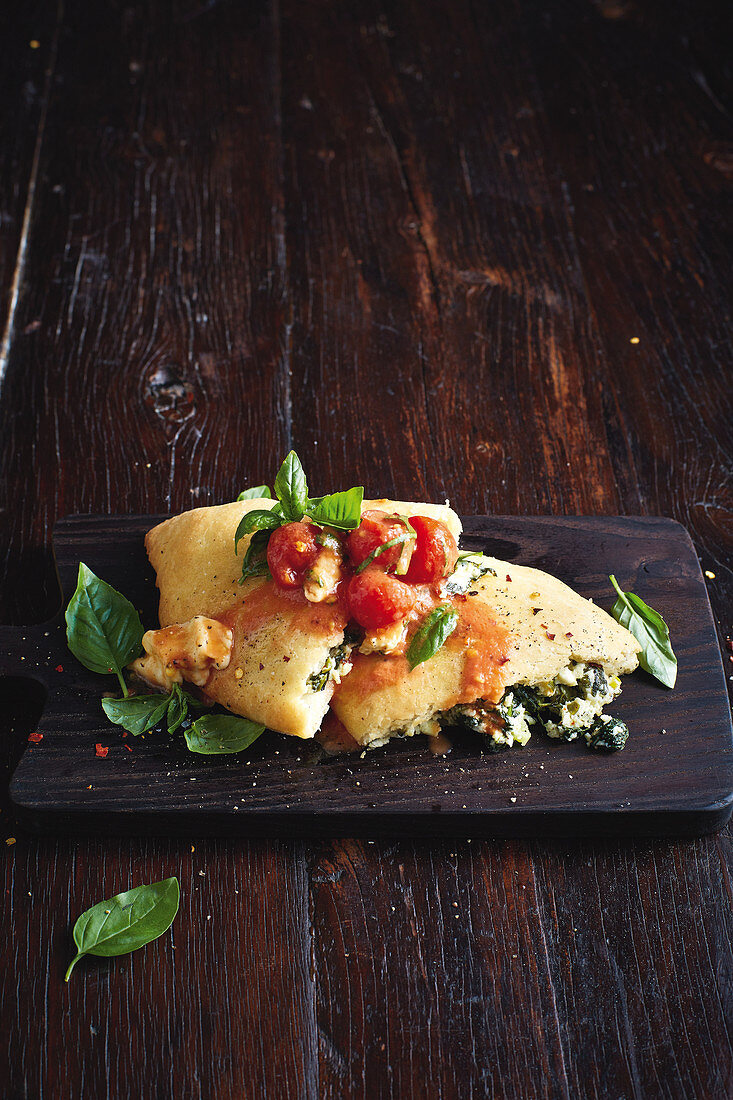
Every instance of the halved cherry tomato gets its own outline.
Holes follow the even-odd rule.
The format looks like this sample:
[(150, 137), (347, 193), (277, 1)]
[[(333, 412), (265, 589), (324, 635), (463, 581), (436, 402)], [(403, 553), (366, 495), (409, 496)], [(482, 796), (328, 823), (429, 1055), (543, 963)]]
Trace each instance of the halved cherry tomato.
[[(371, 509), (363, 514), (360, 525), (347, 536), (346, 546), (349, 557), (354, 566), (358, 567), (380, 546), (407, 533), (406, 525), (381, 510)], [(404, 547), (399, 543), (381, 552), (374, 560), (375, 566), (384, 571), (394, 568)]]
[(456, 540), (445, 524), (432, 518), (421, 516), (414, 516), (409, 520), (417, 535), (416, 545), (411, 558), (409, 567), (404, 577), (405, 582), (416, 584), (426, 583), (435, 584), (454, 569), (459, 553)]
[(373, 630), (388, 626), (406, 616), (415, 604), (415, 592), (407, 585), (393, 576), (375, 568), (367, 568), (363, 573), (355, 575), (348, 584), (347, 596), (351, 617), (366, 630)]
[(271, 573), (276, 582), (284, 587), (297, 587), (303, 583), (304, 575), (313, 563), (318, 552), (316, 537), (319, 528), (303, 522), (292, 522), (275, 529), (270, 537), (267, 548), (267, 562)]

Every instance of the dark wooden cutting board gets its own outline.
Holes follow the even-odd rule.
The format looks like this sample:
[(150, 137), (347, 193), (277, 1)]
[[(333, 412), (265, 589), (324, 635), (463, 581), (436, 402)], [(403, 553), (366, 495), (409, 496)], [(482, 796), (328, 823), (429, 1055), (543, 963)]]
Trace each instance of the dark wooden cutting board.
[[(733, 808), (731, 725), (724, 671), (706, 591), (694, 548), (684, 528), (669, 519), (622, 517), (466, 517), (463, 544), (509, 561), (546, 569), (607, 609), (614, 603), (608, 573), (660, 611), (668, 622), (680, 666), (676, 689), (670, 692), (640, 670), (625, 679), (624, 692), (610, 710), (627, 722), (631, 734), (625, 751), (612, 756), (591, 752), (582, 744), (557, 743), (536, 732), (526, 748), (497, 753), (484, 751), (475, 735), (456, 732), (449, 757), (432, 757), (423, 738), (402, 741), (361, 756), (325, 758), (316, 745), (268, 733), (243, 756), (203, 757), (189, 753), (182, 740), (152, 735), (135, 739), (105, 721), (99, 697), (117, 682), (87, 672), (65, 646), (63, 611), (47, 625), (1, 629), (0, 674), (28, 675), (48, 691), (38, 741), (29, 743), (11, 782), (11, 798), (22, 821), (37, 830), (253, 835), (356, 834), (434, 835), (697, 834), (722, 827)], [(54, 541), (64, 605), (74, 590), (79, 560), (128, 596), (141, 611), (145, 625), (157, 626), (154, 578), (143, 548), (143, 534), (162, 517), (116, 516), (70, 516), (55, 526)], [(104, 759), (94, 755), (97, 742), (110, 749)]]

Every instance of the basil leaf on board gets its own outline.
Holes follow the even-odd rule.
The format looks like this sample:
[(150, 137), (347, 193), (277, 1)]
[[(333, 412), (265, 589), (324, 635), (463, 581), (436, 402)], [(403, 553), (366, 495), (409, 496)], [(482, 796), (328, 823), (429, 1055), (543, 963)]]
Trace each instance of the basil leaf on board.
[(667, 687), (673, 688), (676, 682), (677, 670), (677, 660), (672, 650), (668, 626), (662, 616), (632, 592), (623, 592), (617, 582), (615, 576), (608, 577), (619, 597), (611, 609), (612, 617), (632, 633), (642, 646), (639, 660), (640, 666)]
[(185, 731), (184, 735), (190, 751), (202, 754), (225, 754), (239, 752), (249, 747), (263, 732), (265, 727), (244, 718), (228, 714), (214, 714), (201, 717), (194, 722), (189, 730)]
[(258, 509), (245, 514), (240, 521), (235, 533), (235, 554), (237, 549), (240, 539), (246, 535), (262, 530), (273, 530), (281, 525), (281, 518), (272, 511)]
[(139, 615), (132, 604), (116, 590), (95, 575), (84, 563), (80, 561), (77, 587), (65, 612), (67, 641), (70, 650), (85, 667), (99, 674), (116, 674), (126, 697), (129, 693), (122, 674), (122, 668), (141, 653), (143, 628)]
[(447, 606), (441, 606), (434, 609), (424, 620), (412, 638), (406, 652), (407, 659), (412, 670), (421, 663), (431, 658), (443, 645), (456, 628), (459, 617), (457, 611)]
[(308, 502), (306, 513), (316, 524), (332, 527), (343, 530), (352, 530), (359, 526), (361, 519), (361, 506), (364, 492), (363, 487), (355, 487), (348, 490), (328, 495)]
[(189, 696), (183, 692), (178, 684), (174, 684), (171, 691), (168, 701), (166, 720), (169, 734), (175, 733), (188, 715), (188, 708)]
[(251, 539), (243, 560), (242, 573), (239, 582), (240, 586), (247, 578), (258, 576), (269, 576), (270, 574), (266, 556), (267, 546), (271, 532), (262, 530), (255, 533)]
[(166, 717), (170, 699), (169, 695), (154, 694), (152, 695), (131, 695), (126, 698), (102, 698), (102, 706), (108, 718), (112, 723), (120, 725), (135, 736), (148, 732)]
[(271, 498), (272, 494), (268, 486), (266, 485), (262, 485), (247, 489), (246, 489), (237, 496), (237, 501), (241, 501), (250, 499)]
[(108, 900), (100, 902), (84, 912), (75, 923), (73, 934), (78, 952), (66, 971), (65, 981), (68, 982), (72, 971), (79, 959), (86, 955), (108, 957), (127, 954), (159, 937), (171, 926), (179, 907), (180, 890), (177, 878), (172, 877), (156, 883), (141, 886), (120, 893)]
[(308, 501), (308, 489), (305, 474), (299, 459), (295, 452), (291, 450), (283, 462), (275, 480), (275, 493), (280, 503), (285, 521), (288, 522), (301, 520), (305, 512)]

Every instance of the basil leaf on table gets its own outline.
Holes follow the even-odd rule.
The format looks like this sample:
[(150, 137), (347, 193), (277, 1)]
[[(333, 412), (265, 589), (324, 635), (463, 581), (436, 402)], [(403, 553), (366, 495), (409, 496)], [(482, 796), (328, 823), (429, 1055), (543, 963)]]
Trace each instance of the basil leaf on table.
[(96, 576), (84, 563), (80, 561), (77, 587), (66, 610), (67, 640), (70, 650), (85, 667), (98, 674), (116, 673), (125, 697), (129, 693), (122, 675), (123, 668), (140, 653), (142, 646), (143, 627), (138, 614), (133, 605), (115, 589)]
[(257, 509), (247, 513), (241, 518), (235, 533), (235, 553), (237, 553), (238, 544), (242, 537), (260, 531), (271, 531), (282, 525), (282, 518), (273, 511)]
[(211, 714), (197, 719), (188, 730), (184, 731), (185, 738), (190, 751), (202, 754), (225, 754), (239, 752), (249, 747), (264, 731), (265, 727), (244, 718), (228, 714)]
[(348, 490), (328, 495), (309, 502), (306, 511), (307, 515), (318, 525), (332, 527), (343, 530), (352, 530), (359, 526), (361, 519), (361, 508), (364, 492), (363, 487), (354, 487)]
[(443, 645), (456, 628), (459, 617), (457, 611), (447, 606), (440, 606), (432, 611), (425, 619), (412, 638), (406, 652), (407, 659), (412, 669), (432, 657)]
[(171, 926), (179, 907), (180, 890), (177, 878), (172, 877), (156, 883), (140, 886), (121, 893), (86, 910), (77, 920), (72, 933), (78, 952), (66, 971), (65, 979), (68, 983), (73, 967), (84, 956), (112, 957), (129, 953), (159, 937)]
[(275, 480), (275, 494), (281, 505), (284, 518), (288, 522), (301, 520), (305, 512), (308, 501), (308, 489), (305, 474), (299, 459), (295, 452), (291, 450), (283, 462)]
[(612, 574), (609, 578), (619, 597), (611, 610), (611, 614), (618, 622), (632, 633), (642, 647), (639, 659), (640, 666), (667, 687), (673, 688), (676, 682), (677, 670), (677, 660), (672, 650), (668, 626), (662, 616), (632, 592), (623, 592)]
[(237, 501), (241, 501), (250, 499), (271, 498), (272, 496), (270, 489), (267, 485), (259, 485), (245, 490), (236, 497)]
[(148, 732), (161, 722), (166, 715), (171, 699), (169, 695), (154, 694), (152, 695), (131, 695), (123, 699), (109, 698), (102, 698), (102, 706), (108, 718), (112, 723), (120, 725), (135, 736)]

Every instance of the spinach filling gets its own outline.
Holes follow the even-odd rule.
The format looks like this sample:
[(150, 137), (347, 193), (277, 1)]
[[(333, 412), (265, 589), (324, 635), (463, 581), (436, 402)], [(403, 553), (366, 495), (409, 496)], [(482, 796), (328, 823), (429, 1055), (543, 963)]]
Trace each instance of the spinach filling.
[(496, 750), (509, 747), (515, 744), (525, 745), (531, 736), (530, 726), (538, 725), (550, 738), (573, 741), (582, 736), (589, 748), (599, 751), (617, 751), (624, 748), (629, 730), (621, 720), (601, 713), (604, 705), (612, 700), (620, 691), (620, 682), (616, 676), (607, 676), (601, 666), (574, 662), (554, 680), (532, 687), (516, 685), (507, 689), (499, 703), (492, 705), (480, 700), (470, 705), (458, 705), (440, 717), (445, 725), (458, 724), (482, 734), (487, 747)]
[(322, 668), (317, 672), (311, 674), (307, 680), (307, 686), (315, 693), (325, 689), (330, 679), (335, 678), (334, 674), (338, 673), (350, 656), (352, 644), (346, 640), (342, 643), (331, 649)]

